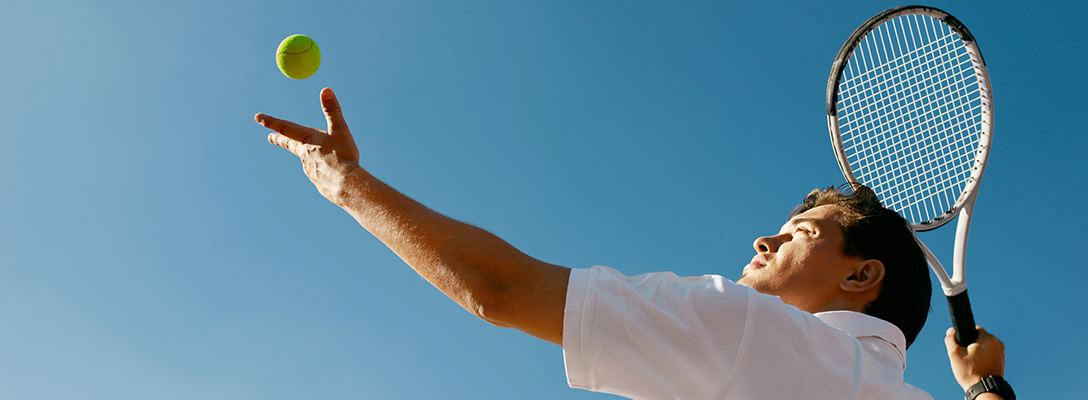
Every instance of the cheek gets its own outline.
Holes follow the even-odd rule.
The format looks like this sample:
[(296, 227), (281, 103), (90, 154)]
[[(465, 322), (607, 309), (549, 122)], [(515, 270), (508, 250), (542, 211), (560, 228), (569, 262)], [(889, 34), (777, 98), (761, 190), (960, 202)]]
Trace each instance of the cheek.
[(810, 248), (796, 246), (787, 253), (782, 255), (781, 262), (775, 272), (779, 277), (780, 280), (804, 280), (809, 279), (823, 261), (818, 253), (813, 252)]
[(800, 246), (791, 246), (783, 252), (781, 250), (777, 256), (779, 271), (782, 272), (788, 272), (797, 270), (803, 268), (805, 263), (809, 257), (808, 250)]

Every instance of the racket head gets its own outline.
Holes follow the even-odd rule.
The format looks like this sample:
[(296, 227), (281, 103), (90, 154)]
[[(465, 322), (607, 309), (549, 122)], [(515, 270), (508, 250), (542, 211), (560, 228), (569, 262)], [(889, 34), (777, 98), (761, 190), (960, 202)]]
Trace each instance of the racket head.
[(934, 229), (953, 219), (968, 202), (972, 202), (984, 172), (992, 139), (993, 107), (989, 77), (984, 61), (973, 36), (961, 22), (942, 10), (923, 6), (905, 6), (887, 10), (869, 19), (854, 32), (838, 52), (828, 79), (826, 102), (831, 139), (840, 168), (848, 182), (862, 184), (872, 188), (885, 206), (898, 212), (918, 231)]

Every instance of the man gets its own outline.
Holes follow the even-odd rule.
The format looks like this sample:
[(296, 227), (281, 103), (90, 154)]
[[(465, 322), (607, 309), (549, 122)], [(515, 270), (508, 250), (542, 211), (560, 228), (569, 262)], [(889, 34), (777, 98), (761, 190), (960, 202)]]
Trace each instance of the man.
[[(903, 382), (904, 352), (924, 323), (929, 297), (928, 270), (903, 220), (866, 197), (827, 190), (811, 193), (778, 234), (756, 240), (757, 253), (736, 284), (718, 276), (682, 278), (666, 272), (629, 278), (607, 267), (573, 270), (534, 259), (486, 231), (439, 214), (401, 194), (360, 168), (358, 152), (332, 90), (325, 88), (320, 99), (328, 121), (328, 131), (309, 128), (258, 113), (255, 120), (273, 131), (268, 140), (300, 157), (304, 171), (323, 196), (344, 209), (428, 281), (475, 316), (498, 326), (515, 328), (563, 347), (570, 386), (640, 398), (808, 398), (813, 399), (930, 398), (926, 393)], [(949, 353), (960, 384), (1003, 372), (1000, 347), (983, 330), (979, 346), (965, 349), (950, 344)], [(869, 210), (889, 218), (898, 229), (870, 225)], [(884, 246), (885, 239), (899, 242), (897, 246)]]

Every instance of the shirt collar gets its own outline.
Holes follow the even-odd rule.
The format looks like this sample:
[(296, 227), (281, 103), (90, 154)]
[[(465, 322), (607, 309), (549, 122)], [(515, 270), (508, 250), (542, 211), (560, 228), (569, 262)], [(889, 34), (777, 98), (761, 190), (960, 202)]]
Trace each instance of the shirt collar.
[(876, 337), (890, 343), (895, 349), (905, 366), (905, 356), (906, 344), (905, 337), (899, 328), (887, 321), (868, 315), (852, 311), (830, 311), (813, 314), (825, 323), (842, 331), (855, 338), (868, 337)]

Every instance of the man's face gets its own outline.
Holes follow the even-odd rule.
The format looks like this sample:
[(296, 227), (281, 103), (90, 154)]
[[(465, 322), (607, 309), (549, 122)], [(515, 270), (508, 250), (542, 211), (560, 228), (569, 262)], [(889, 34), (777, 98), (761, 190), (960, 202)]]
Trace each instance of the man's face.
[(745, 268), (741, 278), (737, 282), (765, 294), (779, 296), (786, 303), (810, 312), (820, 312), (840, 295), (839, 282), (850, 273), (853, 266), (860, 258), (843, 256), (841, 252), (844, 238), (841, 226), (836, 219), (840, 212), (836, 206), (826, 205), (813, 208), (792, 218), (785, 224), (777, 235), (758, 238), (754, 244), (757, 254)]

